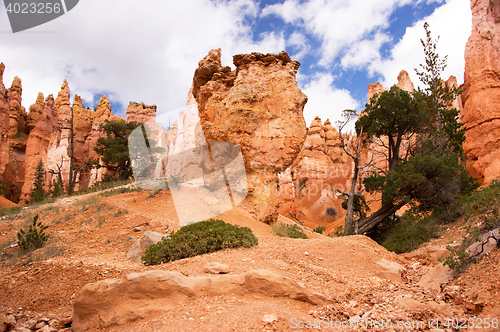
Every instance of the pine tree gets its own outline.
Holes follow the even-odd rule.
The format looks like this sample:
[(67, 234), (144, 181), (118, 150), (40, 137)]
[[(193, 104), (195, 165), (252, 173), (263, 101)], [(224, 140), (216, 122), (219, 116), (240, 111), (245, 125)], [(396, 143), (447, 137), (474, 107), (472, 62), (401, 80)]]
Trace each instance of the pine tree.
[(34, 176), (33, 189), (31, 193), (31, 198), (32, 196), (33, 201), (38, 202), (42, 201), (45, 197), (45, 191), (43, 187), (44, 178), (45, 178), (44, 166), (42, 161), (41, 158), (35, 170)]

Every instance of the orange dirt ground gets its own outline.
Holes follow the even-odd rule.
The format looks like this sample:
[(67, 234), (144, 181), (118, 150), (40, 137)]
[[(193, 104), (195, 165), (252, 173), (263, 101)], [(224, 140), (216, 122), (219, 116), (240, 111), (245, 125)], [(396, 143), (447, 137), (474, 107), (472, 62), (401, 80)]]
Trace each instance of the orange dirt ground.
[[(61, 199), (53, 204), (23, 209), (20, 215), (0, 217), (0, 248), (3, 252), (3, 260), (0, 264), (0, 314), (15, 314), (18, 319), (42, 317), (61, 319), (72, 315), (72, 299), (85, 284), (109, 278), (120, 278), (131, 272), (158, 270), (178, 271), (189, 276), (204, 275), (203, 268), (209, 261), (229, 264), (232, 275), (255, 269), (270, 269), (295, 280), (332, 299), (332, 305), (320, 307), (294, 300), (253, 295), (243, 296), (230, 295), (198, 298), (175, 306), (172, 310), (159, 313), (125, 325), (110, 327), (107, 331), (296, 331), (290, 323), (293, 318), (304, 321), (325, 319), (340, 320), (366, 315), (371, 319), (414, 320), (425, 320), (450, 316), (469, 318), (477, 316), (500, 317), (500, 304), (498, 290), (500, 253), (496, 250), (449, 284), (447, 293), (437, 293), (420, 288), (416, 284), (421, 276), (430, 269), (427, 259), (408, 258), (389, 252), (365, 236), (355, 236), (334, 238), (308, 232), (309, 240), (276, 237), (269, 225), (254, 220), (235, 210), (228, 211), (217, 217), (229, 223), (250, 227), (259, 239), (259, 244), (252, 248), (232, 249), (155, 266), (141, 266), (126, 260), (126, 255), (131, 246), (145, 231), (170, 232), (179, 228), (170, 192), (141, 191), (105, 197), (94, 194)], [(16, 232), (26, 225), (36, 213), (40, 215), (39, 221), (47, 225), (51, 239), (46, 246), (32, 254), (31, 258), (21, 257), (14, 260), (15, 249), (9, 245), (16, 243)], [(398, 262), (406, 268), (400, 281), (390, 280), (380, 276), (381, 266), (375, 263), (382, 259)], [(425, 303), (431, 300), (439, 309), (425, 309), (401, 305), (400, 300), (409, 298)], [(269, 314), (275, 314), (278, 320), (268, 324), (262, 319)]]

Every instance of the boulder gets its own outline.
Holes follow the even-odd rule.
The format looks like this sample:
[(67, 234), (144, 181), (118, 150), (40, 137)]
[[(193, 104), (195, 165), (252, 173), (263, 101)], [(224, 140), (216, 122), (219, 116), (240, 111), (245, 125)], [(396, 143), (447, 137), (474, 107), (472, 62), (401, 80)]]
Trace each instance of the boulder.
[(164, 238), (170, 237), (170, 234), (163, 234), (156, 232), (146, 231), (134, 244), (131, 248), (127, 254), (126, 258), (134, 263), (141, 264), (141, 258), (145, 252), (150, 246), (159, 242)]
[(212, 262), (205, 265), (203, 269), (205, 273), (216, 274), (226, 274), (230, 272), (230, 270), (229, 265), (221, 263), (216, 262)]
[(470, 256), (474, 256), (474, 258), (478, 260), (488, 253), (495, 249), (500, 244), (494, 239), (500, 239), (499, 228), (497, 228), (489, 232), (481, 235), (480, 241), (474, 243), (466, 249)]
[(269, 223), (275, 221), (278, 215), (277, 208), (280, 202), (279, 195), (276, 189), (278, 184), (277, 172), (285, 170), (299, 154), (306, 137), (306, 128), (303, 116), (303, 109), (307, 99), (297, 85), (296, 74), (300, 64), (296, 61), (292, 61), (285, 51), (278, 54), (267, 54), (255, 53), (234, 55), (233, 60), (236, 70), (221, 65), (221, 49), (213, 50), (200, 62), (193, 79), (193, 94), (197, 102), (201, 124), (207, 142), (229, 142), (237, 144), (241, 149), (245, 163), (248, 187), (248, 196), (238, 207), (259, 220)]
[(138, 319), (143, 318), (155, 312), (161, 312), (170, 309), (179, 303), (205, 296), (219, 296), (229, 294), (240, 294), (256, 293), (274, 297), (283, 297), (306, 302), (314, 305), (330, 303), (325, 297), (290, 279), (279, 275), (272, 271), (262, 270), (256, 270), (238, 275), (222, 275), (210, 277), (188, 277), (178, 272), (164, 271), (160, 270), (141, 273), (132, 273), (121, 279), (108, 279), (89, 284), (83, 287), (75, 298), (73, 306), (73, 331), (77, 332), (86, 331), (93, 331), (115, 325), (120, 325)]
[(447, 283), (458, 275), (457, 271), (451, 270), (447, 265), (446, 267), (441, 263), (435, 266), (424, 275), (421, 278), (418, 283), (420, 287), (438, 292), (441, 291), (441, 285)]
[(375, 274), (379, 277), (395, 282), (402, 282), (402, 274), (405, 270), (405, 268), (401, 265), (395, 262), (387, 260), (383, 258), (379, 261), (375, 262), (382, 268)]

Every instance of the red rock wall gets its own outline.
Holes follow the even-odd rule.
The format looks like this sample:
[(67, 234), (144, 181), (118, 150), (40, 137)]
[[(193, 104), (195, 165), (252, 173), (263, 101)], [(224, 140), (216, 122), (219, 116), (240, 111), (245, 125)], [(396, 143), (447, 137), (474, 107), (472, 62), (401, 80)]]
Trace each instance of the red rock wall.
[(277, 211), (280, 201), (277, 189), (278, 183), (277, 172), (286, 169), (298, 155), (306, 138), (306, 128), (302, 112), (307, 98), (298, 87), (296, 81), (296, 73), (300, 64), (291, 60), (287, 53), (283, 52), (278, 55), (257, 53), (234, 55), (233, 61), (236, 68), (233, 72), (229, 67), (222, 67), (220, 49), (212, 51), (200, 62), (193, 79), (193, 93), (198, 104), (199, 115), (204, 134), (208, 142), (230, 142), (238, 144), (242, 151), (246, 167), (249, 190), (247, 197), (238, 207), (260, 220), (267, 222), (275, 221), (278, 215)]
[(500, 177), (500, 2), (487, 0), (471, 0), (472, 20), (472, 31), (465, 50), (465, 70), (462, 100), (464, 105), (462, 121), (466, 123), (466, 140), (464, 144), (464, 149), (469, 161), (467, 168), (472, 175), (478, 177), (481, 182), (488, 183)]

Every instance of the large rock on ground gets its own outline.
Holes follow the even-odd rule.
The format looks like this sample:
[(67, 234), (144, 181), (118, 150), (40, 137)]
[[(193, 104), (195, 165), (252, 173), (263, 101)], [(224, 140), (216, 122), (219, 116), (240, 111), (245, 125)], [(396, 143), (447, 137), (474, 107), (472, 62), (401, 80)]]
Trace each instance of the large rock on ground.
[(156, 232), (146, 231), (134, 244), (131, 248), (127, 254), (126, 258), (134, 263), (141, 264), (141, 258), (144, 254), (147, 249), (152, 245), (162, 241), (163, 238), (170, 237), (170, 234), (163, 234)]
[(221, 50), (213, 50), (200, 62), (193, 79), (193, 93), (197, 102), (202, 127), (207, 142), (231, 142), (239, 145), (243, 155), (247, 174), (248, 196), (238, 207), (263, 222), (272, 222), (276, 220), (279, 201), (277, 172), (284, 170), (291, 164), (300, 152), (306, 136), (306, 128), (303, 116), (303, 110), (307, 98), (298, 87), (296, 81), (296, 73), (300, 64), (296, 61), (292, 61), (286, 52), (278, 54), (265, 54), (257, 53), (234, 55), (233, 61), (236, 68), (233, 72), (229, 67), (221, 67)]
[(492, 180), (500, 177), (500, 23), (500, 2), (487, 0), (475, 0), (471, 2), (472, 16), (472, 32), (465, 49), (465, 72), (462, 98), (464, 105), (462, 121), (466, 123), (466, 140), (463, 146), (469, 160), (468, 169), (472, 175), (478, 177), (481, 182), (488, 183)]
[(151, 271), (143, 273), (132, 273), (121, 279), (108, 279), (86, 285), (75, 298), (73, 306), (73, 323), (72, 327), (74, 332), (90, 331), (115, 325), (119, 325), (137, 319), (145, 317), (149, 314), (167, 310), (182, 302), (204, 296), (217, 296), (229, 294), (242, 294), (255, 293), (273, 297), (285, 297), (296, 300), (307, 302), (315, 305), (328, 303), (327, 299), (295, 281), (267, 270), (255, 270), (239, 275), (227, 275), (195, 277), (188, 277), (178, 272), (164, 271)]

